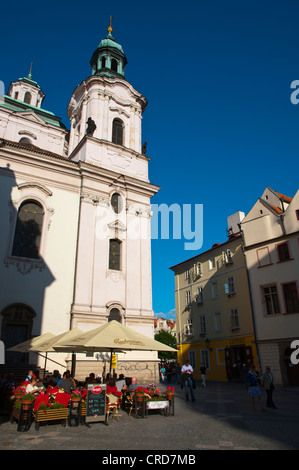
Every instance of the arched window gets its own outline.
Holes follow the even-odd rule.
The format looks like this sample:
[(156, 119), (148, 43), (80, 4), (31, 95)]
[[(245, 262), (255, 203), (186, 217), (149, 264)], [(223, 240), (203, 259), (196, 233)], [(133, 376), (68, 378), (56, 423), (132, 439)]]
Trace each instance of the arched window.
[(31, 104), (31, 93), (27, 91), (25, 94), (24, 98), (24, 102), (28, 104)]
[(118, 214), (122, 211), (123, 205), (121, 195), (118, 193), (114, 193), (111, 198), (111, 205), (113, 209), (113, 211), (117, 214)]
[(116, 239), (112, 239), (109, 243), (109, 269), (116, 270), (120, 271), (120, 261), (121, 247), (121, 243), (120, 241)]
[(24, 137), (20, 139), (19, 142), (20, 143), (32, 144), (31, 140), (27, 138)]
[(22, 203), (18, 211), (12, 253), (13, 256), (37, 259), (39, 258), (39, 252), (44, 212), (42, 206), (36, 201), (28, 200)]
[(123, 123), (119, 118), (118, 120), (117, 118), (113, 120), (112, 135), (112, 142), (119, 145), (123, 145)]
[(116, 59), (112, 59), (111, 62), (111, 70), (115, 72), (117, 72), (118, 67), (118, 63)]
[(117, 321), (117, 322), (121, 323), (121, 315), (120, 311), (116, 308), (112, 308), (109, 315), (108, 319), (108, 323), (109, 322), (113, 320)]
[(103, 56), (101, 59), (101, 68), (105, 68), (106, 66), (106, 58)]

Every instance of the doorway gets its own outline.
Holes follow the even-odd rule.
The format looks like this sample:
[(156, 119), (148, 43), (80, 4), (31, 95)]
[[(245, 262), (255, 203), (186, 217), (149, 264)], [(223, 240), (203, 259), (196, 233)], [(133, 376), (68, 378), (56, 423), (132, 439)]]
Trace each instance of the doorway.
[(228, 348), (225, 348), (225, 357), (226, 369), (227, 377), (229, 381), (243, 381), (242, 371), (243, 365), (249, 366), (252, 362), (252, 350), (251, 346), (241, 345), (243, 346), (232, 346)]

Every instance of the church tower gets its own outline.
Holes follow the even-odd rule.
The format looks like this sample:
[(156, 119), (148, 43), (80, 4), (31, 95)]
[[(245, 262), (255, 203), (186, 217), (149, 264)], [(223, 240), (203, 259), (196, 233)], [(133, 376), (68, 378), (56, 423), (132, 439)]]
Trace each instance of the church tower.
[[(90, 59), (92, 74), (75, 89), (68, 106), (68, 113), (71, 123), (69, 147), (69, 160), (79, 164), (81, 179), (81, 186), (74, 294), (71, 315), (71, 327), (87, 331), (113, 319), (149, 337), (154, 336), (151, 281), (151, 243), (150, 222), (151, 212), (150, 199), (160, 188), (148, 182), (148, 158), (145, 154), (141, 132), (142, 116), (147, 104), (146, 98), (127, 82), (124, 75), (127, 60), (121, 45), (114, 40), (110, 21), (107, 36), (100, 43)], [(145, 381), (157, 379), (156, 371), (157, 353), (139, 353), (129, 352), (120, 356), (117, 370), (128, 376), (133, 363), (135, 368), (134, 374)], [(142, 376), (141, 371), (147, 370), (147, 376)]]

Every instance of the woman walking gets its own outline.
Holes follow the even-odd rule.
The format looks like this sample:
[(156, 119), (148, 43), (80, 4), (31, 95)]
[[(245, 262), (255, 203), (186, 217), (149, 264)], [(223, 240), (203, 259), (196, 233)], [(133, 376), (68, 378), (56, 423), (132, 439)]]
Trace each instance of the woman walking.
[(263, 404), (262, 406), (261, 393), (258, 384), (258, 379), (256, 374), (255, 367), (254, 365), (251, 365), (248, 374), (248, 384), (249, 388), (248, 389), (252, 404), (253, 410), (256, 410), (255, 405), (255, 398), (257, 398), (259, 402), (260, 410), (264, 412)]

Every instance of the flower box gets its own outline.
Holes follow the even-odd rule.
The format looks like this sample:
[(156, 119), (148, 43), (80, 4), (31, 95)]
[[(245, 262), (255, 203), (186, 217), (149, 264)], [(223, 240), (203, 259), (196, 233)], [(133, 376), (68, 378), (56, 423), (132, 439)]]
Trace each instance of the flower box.
[(36, 428), (38, 431), (40, 422), (54, 421), (61, 420), (64, 422), (62, 424), (66, 425), (68, 417), (69, 410), (66, 406), (62, 408), (46, 409), (40, 409), (33, 412), (34, 419), (36, 423)]

